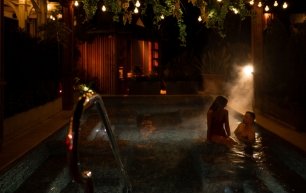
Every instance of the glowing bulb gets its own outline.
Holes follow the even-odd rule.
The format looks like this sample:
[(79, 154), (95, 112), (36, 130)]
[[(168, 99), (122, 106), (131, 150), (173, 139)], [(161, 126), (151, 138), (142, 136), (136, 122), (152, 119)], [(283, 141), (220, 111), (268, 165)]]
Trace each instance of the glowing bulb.
[(288, 5), (285, 1), (283, 4), (283, 8), (285, 9), (289, 6)]
[(57, 14), (57, 19), (61, 19), (62, 18), (62, 14)]
[(106, 6), (104, 4), (101, 9), (104, 13), (106, 10)]
[(163, 14), (159, 17), (163, 20), (164, 19), (164, 15)]
[(74, 6), (78, 7), (79, 5), (78, 1), (75, 1), (74, 4)]
[(253, 72), (253, 66), (252, 65), (248, 65), (243, 68), (243, 73), (247, 76), (251, 76)]
[(250, 5), (254, 5), (254, 0), (250, 0), (249, 3)]
[(222, 2), (222, 0), (217, 0), (217, 2)]
[(135, 7), (134, 12), (135, 13), (137, 14), (139, 12), (137, 7)]
[(270, 9), (268, 5), (265, 6), (265, 10), (267, 13)]
[(262, 7), (262, 2), (259, 2), (258, 5), (258, 7)]
[(199, 22), (203, 21), (202, 20), (201, 16), (199, 16), (198, 19)]
[(239, 12), (239, 10), (235, 8), (232, 8), (232, 11), (236, 14), (240, 13)]
[(140, 7), (140, 3), (139, 0), (137, 0), (135, 5), (136, 7)]
[(274, 3), (274, 7), (277, 7), (278, 6), (278, 2), (276, 0)]

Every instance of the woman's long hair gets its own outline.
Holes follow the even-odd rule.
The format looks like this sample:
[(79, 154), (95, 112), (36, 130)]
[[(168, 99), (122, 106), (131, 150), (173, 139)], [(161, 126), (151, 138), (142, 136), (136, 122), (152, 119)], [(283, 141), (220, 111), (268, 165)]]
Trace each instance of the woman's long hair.
[(228, 102), (227, 98), (226, 98), (223, 96), (217, 96), (216, 98), (210, 107), (209, 110), (212, 110), (214, 112), (220, 109), (222, 109), (226, 106)]

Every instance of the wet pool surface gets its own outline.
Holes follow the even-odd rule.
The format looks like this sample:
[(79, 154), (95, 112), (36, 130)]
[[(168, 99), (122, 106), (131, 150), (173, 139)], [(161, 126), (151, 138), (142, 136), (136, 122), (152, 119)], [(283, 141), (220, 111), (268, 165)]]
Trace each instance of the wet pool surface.
[[(105, 100), (109, 118), (118, 143), (121, 157), (129, 178), (134, 193), (185, 193), (254, 192), (267, 193), (304, 192), (306, 185), (306, 161), (305, 154), (297, 150), (289, 144), (266, 132), (256, 125), (256, 144), (251, 148), (247, 148), (240, 144), (234, 146), (230, 148), (217, 144), (205, 142), (206, 136), (206, 110), (210, 100), (195, 97), (188, 99), (152, 99), (149, 104), (142, 98), (138, 100), (125, 101), (121, 99)], [(94, 182), (95, 192), (121, 192), (124, 183), (110, 147), (108, 139), (103, 126), (95, 109), (90, 109), (83, 114), (80, 135), (80, 160), (82, 169), (91, 170)], [(231, 112), (230, 122), (232, 132), (238, 124), (240, 117)]]

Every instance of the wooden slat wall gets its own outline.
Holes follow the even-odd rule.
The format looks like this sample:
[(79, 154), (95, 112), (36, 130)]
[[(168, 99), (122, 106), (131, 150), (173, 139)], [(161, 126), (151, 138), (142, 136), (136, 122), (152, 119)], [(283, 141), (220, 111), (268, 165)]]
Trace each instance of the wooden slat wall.
[(116, 48), (115, 45), (116, 39), (112, 36), (97, 36), (93, 42), (88, 42), (78, 45), (81, 53), (81, 57), (78, 63), (78, 69), (84, 72), (81, 73), (85, 75), (85, 79), (90, 80), (95, 80), (96, 87), (101, 94), (116, 94), (116, 81), (117, 81), (116, 77), (117, 73), (116, 68), (116, 57), (115, 52)]
[(132, 48), (131, 61), (132, 69), (134, 68), (132, 67), (139, 66), (141, 69), (143, 74), (146, 75), (150, 75), (152, 68), (152, 43), (149, 41), (139, 40), (136, 40), (132, 41)]

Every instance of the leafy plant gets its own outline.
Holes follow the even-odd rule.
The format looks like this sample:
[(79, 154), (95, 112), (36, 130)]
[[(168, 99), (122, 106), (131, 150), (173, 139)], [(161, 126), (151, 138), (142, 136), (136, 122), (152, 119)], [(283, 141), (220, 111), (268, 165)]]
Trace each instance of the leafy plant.
[[(223, 29), (224, 21), (228, 13), (233, 12), (240, 15), (242, 20), (247, 16), (251, 16), (250, 12), (245, 5), (246, 2), (243, 0), (223, 0), (219, 2), (215, 0), (141, 0), (140, 12), (139, 13), (146, 16), (146, 10), (149, 8), (153, 10), (153, 22), (156, 26), (160, 26), (160, 21), (167, 17), (172, 17), (176, 18), (179, 30), (179, 35), (178, 39), (180, 40), (182, 45), (186, 45), (186, 25), (184, 22), (184, 18), (185, 8), (187, 4), (191, 4), (199, 9), (199, 15), (200, 21), (207, 26), (205, 27), (217, 29), (221, 36), (225, 36)], [(101, 0), (82, 0), (87, 17), (89, 17), (85, 19), (89, 20), (92, 18), (96, 9), (101, 9), (102, 6), (104, 6), (108, 12), (112, 13), (113, 17), (113, 21), (119, 22), (120, 20), (124, 24), (131, 23), (132, 19), (132, 14), (134, 14), (134, 9), (136, 5), (136, 0), (104, 0), (101, 4)]]
[(200, 71), (201, 74), (226, 74), (229, 70), (229, 69), (231, 62), (231, 55), (227, 47), (225, 45), (221, 47), (217, 47), (210, 49), (209, 49), (205, 52), (196, 66)]

